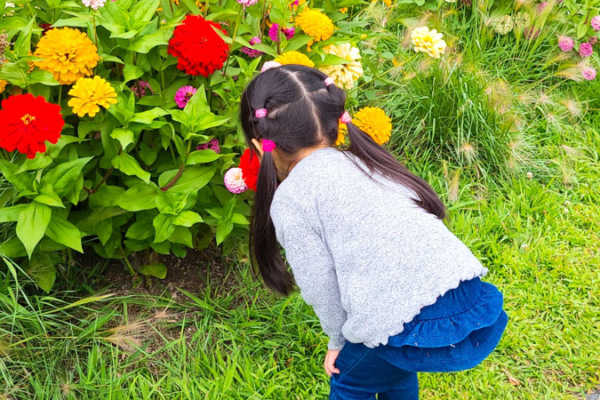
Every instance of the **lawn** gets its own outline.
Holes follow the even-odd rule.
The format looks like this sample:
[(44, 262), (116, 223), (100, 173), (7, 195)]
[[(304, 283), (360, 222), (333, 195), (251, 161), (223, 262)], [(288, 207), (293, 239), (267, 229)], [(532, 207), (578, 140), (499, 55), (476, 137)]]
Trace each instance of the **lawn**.
[[(573, 31), (568, 7), (577, 3), (566, 1), (557, 10), (535, 25), (541, 32), (532, 38), (496, 34), (484, 16), (493, 12), (517, 13), (511, 2), (473, 1), (472, 12), (451, 8), (418, 9), (412, 3), (389, 10), (380, 2), (368, 4), (344, 30), (370, 32), (360, 46), (368, 79), (350, 91), (349, 107), (367, 103), (384, 108), (393, 121), (393, 134), (388, 146), (409, 168), (432, 184), (448, 208), (447, 225), (490, 270), (485, 279), (502, 290), (509, 322), (499, 346), (482, 364), (468, 371), (452, 373), (420, 373), (421, 399), (581, 399), (600, 390), (600, 98), (600, 80), (567, 79), (571, 66), (556, 44), (559, 35)], [(315, 315), (296, 293), (286, 299), (268, 291), (254, 273), (243, 250), (224, 254), (213, 244), (208, 249), (191, 251), (184, 257), (162, 256), (169, 265), (166, 279), (130, 274), (122, 263), (99, 258), (88, 251), (57, 266), (57, 282), (48, 294), (38, 289), (19, 263), (5, 259), (7, 268), (0, 270), (0, 399), (326, 399), (330, 387), (322, 365), (328, 342)], [(443, 27), (450, 48), (438, 64), (407, 49), (406, 31), (417, 22)], [(600, 4), (592, 1), (587, 6), (596, 13)], [(597, 49), (592, 63), (598, 63)]]

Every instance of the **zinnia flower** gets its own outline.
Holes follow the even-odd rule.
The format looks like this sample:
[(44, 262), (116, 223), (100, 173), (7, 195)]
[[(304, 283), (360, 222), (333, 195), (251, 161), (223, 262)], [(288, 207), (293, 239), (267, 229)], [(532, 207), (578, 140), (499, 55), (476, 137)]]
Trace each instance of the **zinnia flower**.
[(439, 58), (446, 48), (446, 44), (442, 37), (443, 35), (435, 30), (429, 30), (429, 28), (424, 26), (416, 28), (412, 31), (411, 36), (412, 43), (416, 52), (423, 52), (434, 58)]
[[(259, 50), (249, 48), (245, 46), (241, 47), (241, 51), (250, 57), (254, 58), (259, 56), (259, 55), (263, 54), (263, 52)], [(255, 45), (256, 44), (261, 43), (261, 39), (258, 37), (254, 37), (249, 40), (249, 44), (251, 45)]]
[(307, 35), (311, 37), (313, 41), (327, 40), (333, 35), (334, 29), (333, 23), (329, 17), (320, 11), (312, 9), (306, 8), (296, 17), (296, 25), (302, 29)]
[(131, 89), (134, 93), (136, 97), (140, 98), (146, 95), (146, 89), (148, 89), (152, 94), (154, 93), (148, 81), (139, 80), (134, 83), (134, 84), (131, 88)]
[(96, 47), (92, 42), (87, 35), (75, 29), (66, 27), (52, 29), (47, 31), (40, 40), (34, 53), (35, 56), (42, 60), (33, 62), (36, 66), (53, 74), (54, 78), (61, 84), (71, 84), (80, 78), (92, 75), (92, 69), (98, 64), (99, 58)]
[(81, 117), (88, 115), (93, 118), (99, 111), (101, 106), (107, 108), (112, 104), (117, 103), (115, 90), (108, 82), (99, 76), (91, 78), (80, 78), (71, 89), (68, 94), (73, 97), (68, 101), (68, 105), (72, 108), (74, 113)]
[(269, 38), (274, 42), (279, 42), (279, 24), (275, 23), (273, 23), (270, 27), (268, 34)]
[(250, 149), (246, 149), (240, 158), (240, 162), (239, 167), (242, 171), (243, 175), (243, 179), (248, 188), (256, 192), (256, 188), (260, 166), (260, 161), (257, 155)]
[(574, 41), (571, 37), (565, 36), (560, 36), (558, 40), (558, 44), (560, 49), (564, 52), (568, 52), (572, 50), (574, 46)]
[(187, 85), (182, 87), (178, 89), (175, 95), (175, 101), (178, 107), (182, 109), (185, 108), (185, 107), (191, 98), (197, 91), (197, 89), (191, 86)]
[(290, 64), (295, 64), (304, 65), (312, 68), (315, 64), (304, 54), (297, 51), (289, 51), (283, 53), (277, 57), (273, 60), (281, 65)]
[(2, 101), (2, 109), (0, 109), (0, 147), (10, 152), (16, 150), (32, 159), (37, 152), (46, 152), (45, 140), (55, 144), (60, 137), (60, 133), (64, 125), (64, 121), (61, 115), (61, 110), (59, 105), (49, 103), (41, 96), (35, 97), (30, 93), (12, 96)]
[(203, 150), (208, 149), (212, 150), (216, 153), (220, 153), (220, 148), (218, 139), (214, 138), (207, 143), (199, 145), (195, 148), (198, 150)]
[(248, 188), (243, 178), (243, 173), (241, 168), (231, 168), (224, 174), (224, 183), (226, 187), (230, 192), (235, 194), (239, 194), (247, 190)]
[(339, 123), (338, 130), (338, 136), (335, 143), (335, 146), (340, 146), (344, 144), (345, 142), (346, 137), (347, 133), (347, 127), (345, 123)]
[(222, 68), (224, 63), (228, 56), (229, 47), (221, 37), (215, 32), (213, 28), (217, 28), (226, 34), (226, 31), (217, 23), (205, 20), (201, 15), (187, 15), (182, 24), (176, 27), (168, 46), (168, 53), (178, 59), (177, 68), (191, 75), (200, 75), (207, 77), (212, 74), (215, 70)]
[(600, 15), (598, 16), (596, 16), (591, 19), (591, 25), (595, 32), (596, 31), (600, 31)]
[(323, 72), (333, 79), (336, 85), (345, 89), (350, 89), (354, 87), (354, 83), (363, 75), (363, 69), (360, 60), (361, 58), (360, 53), (358, 48), (352, 47), (350, 43), (343, 43), (336, 45), (330, 45), (323, 48), (323, 52), (327, 54), (331, 54), (347, 60), (347, 62), (343, 64), (330, 65), (322, 67), (321, 70)]
[(582, 68), (582, 75), (586, 81), (587, 80), (590, 81), (595, 79), (597, 74), (597, 71), (592, 67), (586, 67)]
[(258, 0), (238, 0), (236, 1), (244, 7), (248, 7), (253, 5), (257, 3)]
[(292, 27), (288, 28), (283, 28), (282, 30), (287, 40), (288, 40), (292, 39), (295, 33), (295, 27)]
[(364, 107), (355, 114), (352, 119), (352, 123), (357, 126), (371, 137), (377, 144), (381, 145), (390, 139), (392, 128), (391, 120), (381, 108), (373, 107)]
[(586, 42), (580, 44), (579, 51), (580, 56), (585, 58), (591, 56), (593, 53), (593, 47), (590, 43)]
[(82, 0), (83, 4), (87, 7), (89, 7), (95, 10), (104, 6), (106, 0)]
[(0, 79), (0, 94), (3, 93), (8, 83), (6, 80), (4, 80)]

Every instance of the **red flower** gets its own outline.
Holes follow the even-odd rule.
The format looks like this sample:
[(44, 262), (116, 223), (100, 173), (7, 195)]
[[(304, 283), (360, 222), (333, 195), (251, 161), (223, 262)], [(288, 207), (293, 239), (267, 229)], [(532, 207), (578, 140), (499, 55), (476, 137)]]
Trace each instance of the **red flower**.
[(246, 149), (240, 158), (240, 162), (239, 167), (242, 171), (243, 178), (248, 188), (256, 192), (257, 183), (260, 167), (260, 162), (258, 156), (254, 152), (249, 149)]
[(194, 16), (189, 15), (184, 19), (183, 23), (175, 28), (173, 35), (169, 42), (168, 53), (178, 59), (178, 63), (177, 68), (191, 75), (200, 75), (207, 77), (212, 74), (215, 70), (222, 68), (224, 63), (228, 56), (229, 47), (221, 37), (216, 33), (215, 28), (221, 30), (224, 34), (228, 33), (217, 23), (205, 20), (201, 15)]
[(0, 109), (0, 147), (10, 152), (17, 150), (21, 153), (26, 154), (29, 159), (34, 158), (36, 153), (46, 151), (45, 140), (55, 144), (58, 140), (64, 124), (59, 105), (49, 103), (41, 96), (35, 97), (30, 94), (13, 95), (2, 101), (2, 109)]

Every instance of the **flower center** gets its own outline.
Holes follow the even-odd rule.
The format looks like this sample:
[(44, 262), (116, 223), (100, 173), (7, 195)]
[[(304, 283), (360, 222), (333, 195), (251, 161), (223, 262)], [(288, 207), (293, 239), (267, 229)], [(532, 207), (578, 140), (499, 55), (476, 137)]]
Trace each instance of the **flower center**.
[(26, 114), (21, 117), (22, 122), (26, 125), (28, 125), (36, 119), (36, 117), (29, 114)]

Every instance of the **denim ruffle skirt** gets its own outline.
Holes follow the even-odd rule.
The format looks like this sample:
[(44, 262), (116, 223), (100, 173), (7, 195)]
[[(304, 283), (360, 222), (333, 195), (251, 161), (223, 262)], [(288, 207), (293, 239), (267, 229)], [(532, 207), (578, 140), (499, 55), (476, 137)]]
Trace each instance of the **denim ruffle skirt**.
[(434, 304), (424, 307), (412, 321), (404, 324), (404, 329), (400, 334), (389, 337), (387, 346), (380, 346), (378, 355), (394, 366), (407, 371), (424, 372), (441, 372), (458, 371), (472, 368), (485, 359), (497, 345), (507, 325), (508, 317), (503, 308), (503, 294), (492, 284), (481, 281), (479, 277), (460, 282), (458, 287), (450, 290), (438, 298)]

